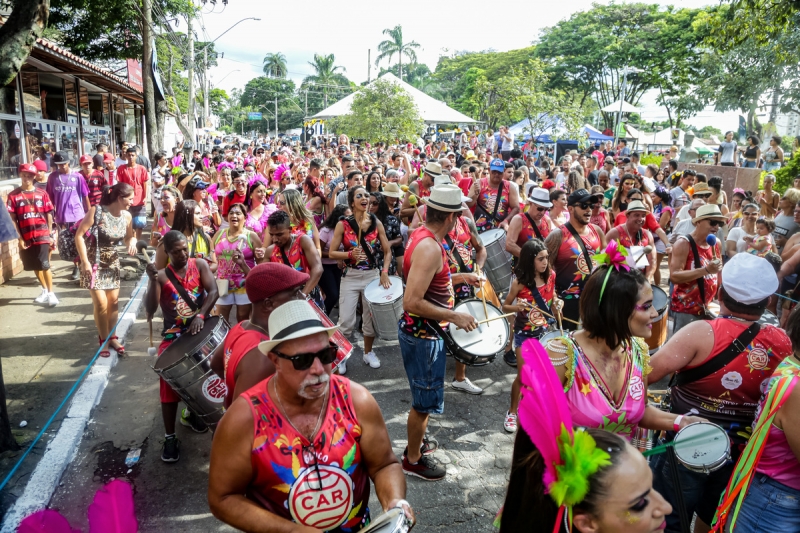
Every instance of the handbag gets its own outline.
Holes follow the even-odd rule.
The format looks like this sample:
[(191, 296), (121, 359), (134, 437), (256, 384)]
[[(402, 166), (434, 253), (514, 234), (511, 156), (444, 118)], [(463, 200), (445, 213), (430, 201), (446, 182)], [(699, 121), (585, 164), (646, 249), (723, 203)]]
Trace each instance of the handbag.
[[(58, 248), (61, 258), (69, 262), (75, 262), (80, 259), (75, 242), (77, 230), (82, 221), (78, 221), (68, 225), (58, 233)], [(83, 236), (87, 252), (94, 246), (96, 250), (94, 263), (99, 263), (99, 248), (95, 245), (98, 241), (99, 222), (102, 215), (102, 208), (98, 205), (95, 210), (95, 215), (93, 225)]]

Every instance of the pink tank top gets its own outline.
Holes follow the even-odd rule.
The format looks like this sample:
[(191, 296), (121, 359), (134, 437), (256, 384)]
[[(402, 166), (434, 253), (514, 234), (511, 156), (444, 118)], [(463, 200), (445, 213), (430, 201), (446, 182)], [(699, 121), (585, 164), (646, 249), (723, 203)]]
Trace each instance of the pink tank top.
[(245, 275), (242, 269), (237, 263), (233, 261), (233, 253), (237, 250), (241, 251), (246, 264), (252, 269), (255, 265), (255, 260), (251, 242), (249, 238), (250, 232), (245, 229), (245, 232), (232, 240), (228, 236), (228, 231), (226, 228), (215, 246), (215, 252), (218, 262), (218, 269), (216, 275), (217, 279), (224, 279), (229, 281), (229, 290), (231, 291), (245, 288)]
[(610, 396), (601, 377), (571, 334), (560, 339), (566, 341), (568, 353), (572, 360), (567, 362), (567, 382), (564, 388), (570, 408), (574, 426), (604, 429), (630, 440), (634, 431), (643, 417), (647, 403), (645, 377), (650, 372), (648, 348), (640, 339), (635, 339), (627, 351), (629, 358), (625, 371), (627, 376), (624, 396), (618, 404), (609, 399)]
[[(776, 481), (796, 490), (800, 490), (800, 463), (789, 445), (784, 432), (773, 424), (770, 428), (756, 471), (766, 475)], [(787, 357), (776, 369), (773, 378), (792, 374), (794, 378), (784, 395), (789, 395), (800, 380), (800, 367)], [(755, 417), (757, 422), (771, 387), (767, 386)]]
[(254, 436), (251, 460), (254, 476), (248, 488), (248, 496), (271, 512), (285, 519), (328, 532), (359, 531), (369, 520), (369, 477), (362, 459), (360, 442), (361, 430), (350, 395), (350, 380), (331, 374), (327, 410), (323, 422), (312, 443), (303, 435), (296, 431), (270, 397), (268, 391), (274, 375), (269, 377), (241, 395), (249, 404), (254, 422)]
[(263, 235), (267, 227), (268, 217), (277, 210), (277, 205), (266, 203), (260, 217), (256, 218), (250, 213), (247, 214), (245, 226), (256, 233), (260, 236)]

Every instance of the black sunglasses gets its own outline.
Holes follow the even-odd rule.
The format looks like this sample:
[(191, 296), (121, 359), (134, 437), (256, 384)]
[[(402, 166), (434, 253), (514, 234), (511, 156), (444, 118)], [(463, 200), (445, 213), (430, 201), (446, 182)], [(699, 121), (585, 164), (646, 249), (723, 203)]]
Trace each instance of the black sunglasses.
[(303, 353), (289, 356), (273, 349), (272, 353), (281, 358), (291, 361), (295, 370), (301, 371), (306, 370), (313, 364), (314, 359), (318, 358), (323, 365), (331, 364), (335, 360), (338, 348), (336, 344), (330, 343), (329, 346), (317, 352)]
[(593, 202), (591, 203), (581, 203), (575, 205), (583, 210), (586, 210), (592, 208), (598, 202)]
[(541, 207), (537, 206), (536, 208), (537, 212), (539, 212), (546, 211), (548, 208)]
[(717, 220), (709, 220), (710, 225), (713, 227), (721, 226), (723, 223), (723, 221)]

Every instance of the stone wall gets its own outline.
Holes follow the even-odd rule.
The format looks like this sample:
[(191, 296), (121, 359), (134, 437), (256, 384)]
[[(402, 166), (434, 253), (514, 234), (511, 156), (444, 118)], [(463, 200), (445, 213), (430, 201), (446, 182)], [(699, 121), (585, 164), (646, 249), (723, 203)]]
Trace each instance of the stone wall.
[(703, 173), (709, 178), (716, 176), (722, 177), (723, 183), (723, 189), (726, 193), (728, 199), (730, 199), (734, 188), (740, 188), (746, 191), (751, 191), (754, 195), (758, 191), (762, 170), (758, 169), (687, 163), (679, 163), (677, 168), (681, 171), (691, 168), (698, 173)]
[[(15, 275), (22, 271), (22, 265), (18, 251), (18, 242), (15, 240), (0, 244), (0, 284), (4, 283)], [(0, 187), (0, 208), (6, 209), (6, 201), (8, 195), (17, 185), (4, 185)]]

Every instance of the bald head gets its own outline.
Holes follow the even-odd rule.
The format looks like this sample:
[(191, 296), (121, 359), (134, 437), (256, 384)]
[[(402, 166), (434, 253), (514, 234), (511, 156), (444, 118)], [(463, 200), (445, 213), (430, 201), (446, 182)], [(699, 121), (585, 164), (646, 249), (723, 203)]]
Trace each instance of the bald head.
[(444, 157), (439, 159), (438, 162), (441, 166), (443, 170), (449, 170), (452, 168), (453, 164), (448, 158)]

